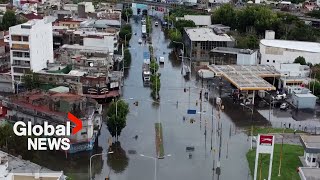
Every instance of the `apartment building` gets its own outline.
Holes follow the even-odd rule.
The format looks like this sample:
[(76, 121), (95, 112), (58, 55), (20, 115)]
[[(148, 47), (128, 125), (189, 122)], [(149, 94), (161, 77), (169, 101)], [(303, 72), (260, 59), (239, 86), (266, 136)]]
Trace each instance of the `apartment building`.
[(46, 18), (39, 20), (32, 20), (25, 23), (14, 26), (9, 28), (10, 41), (9, 39), (10, 53), (11, 70), (12, 80), (14, 81), (13, 86), (16, 84), (20, 84), (22, 76), (29, 71), (37, 72), (47, 67), (47, 63), (53, 63), (53, 45), (52, 24)]

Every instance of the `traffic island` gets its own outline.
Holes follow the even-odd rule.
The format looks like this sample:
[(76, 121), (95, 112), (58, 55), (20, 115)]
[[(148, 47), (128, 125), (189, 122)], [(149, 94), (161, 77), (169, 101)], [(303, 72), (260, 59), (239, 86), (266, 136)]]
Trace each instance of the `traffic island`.
[(156, 142), (155, 140), (156, 144), (156, 151), (158, 159), (163, 159), (164, 157), (164, 152), (163, 139), (162, 128), (162, 124), (160, 123), (155, 123), (155, 131), (156, 135), (155, 133)]
[[(301, 166), (301, 163), (299, 159), (299, 156), (303, 156), (303, 147), (299, 145), (295, 145), (283, 144), (283, 148), (281, 144), (275, 144), (274, 147), (274, 151), (272, 171), (271, 178), (273, 180), (296, 179), (300, 179), (299, 175), (297, 172), (297, 168)], [(267, 179), (268, 175), (269, 168), (270, 154), (260, 154), (258, 165), (257, 175), (258, 179)], [(249, 151), (246, 155), (252, 177), (254, 176), (254, 172), (256, 151), (255, 149)], [(281, 160), (280, 177), (279, 174), (280, 158)], [(281, 153), (281, 148), (282, 150), (282, 156)]]

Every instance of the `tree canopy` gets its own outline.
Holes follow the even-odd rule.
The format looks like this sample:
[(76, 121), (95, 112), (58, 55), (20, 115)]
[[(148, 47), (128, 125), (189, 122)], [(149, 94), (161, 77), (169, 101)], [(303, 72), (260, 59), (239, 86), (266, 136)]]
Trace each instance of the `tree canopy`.
[(182, 34), (184, 30), (184, 27), (196, 27), (195, 23), (191, 20), (179, 20), (177, 21), (176, 21), (175, 26)]
[(10, 29), (8, 28), (17, 24), (17, 19), (14, 11), (10, 10), (7, 10), (4, 15), (2, 21), (2, 28), (5, 30), (7, 30)]
[(133, 12), (131, 8), (125, 8), (127, 9), (123, 9), (122, 12), (121, 16), (123, 20), (127, 21), (127, 16), (129, 20), (130, 18), (133, 14)]
[(125, 24), (127, 25), (123, 25), (120, 30), (119, 35), (119, 36), (122, 40), (126, 40), (127, 42), (127, 44), (130, 40), (132, 36), (132, 28), (130, 24)]
[(29, 72), (24, 74), (22, 80), (23, 78), (23, 83), (26, 89), (29, 90), (35, 89), (40, 87), (40, 80), (38, 74), (35, 73), (31, 71)]
[(125, 67), (129, 67), (131, 63), (131, 54), (129, 50), (130, 49), (125, 49), (124, 52), (124, 65)]
[(301, 56), (297, 57), (294, 61), (294, 63), (300, 63), (302, 65), (306, 65), (307, 64), (305, 58)]
[(120, 136), (122, 130), (126, 125), (126, 117), (129, 112), (129, 106), (126, 102), (122, 100), (117, 100), (119, 101), (113, 102), (111, 103), (108, 109), (107, 114), (107, 126), (109, 131), (112, 136), (113, 137)]

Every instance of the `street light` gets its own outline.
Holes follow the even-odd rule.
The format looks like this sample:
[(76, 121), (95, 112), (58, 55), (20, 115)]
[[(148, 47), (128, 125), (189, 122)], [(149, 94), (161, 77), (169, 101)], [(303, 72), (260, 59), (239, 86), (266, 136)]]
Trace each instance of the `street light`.
[(247, 108), (251, 110), (251, 139), (250, 148), (252, 151), (253, 145), (253, 143), (252, 145), (253, 141), (253, 108), (250, 107), (245, 105), (246, 104), (240, 103), (240, 105)]
[(95, 154), (90, 157), (90, 165), (89, 174), (90, 178), (88, 179), (92, 179), (91, 174), (91, 164), (92, 158), (99, 155), (112, 154), (115, 152), (111, 151), (110, 152), (104, 153)]
[[(156, 163), (158, 158), (153, 157), (144, 155), (145, 154), (140, 154), (141, 157), (145, 157), (151, 159), (153, 159), (155, 163), (154, 166), (155, 164), (154, 176), (154, 180), (157, 180), (157, 163)], [(172, 154), (169, 154), (165, 156), (169, 157), (172, 156), (170, 155)]]

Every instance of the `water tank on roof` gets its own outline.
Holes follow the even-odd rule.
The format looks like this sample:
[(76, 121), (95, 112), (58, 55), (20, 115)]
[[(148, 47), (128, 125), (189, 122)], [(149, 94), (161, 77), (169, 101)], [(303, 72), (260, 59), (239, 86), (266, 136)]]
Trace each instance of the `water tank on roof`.
[(271, 40), (275, 39), (275, 31), (271, 30), (266, 30), (265, 33), (265, 39)]

